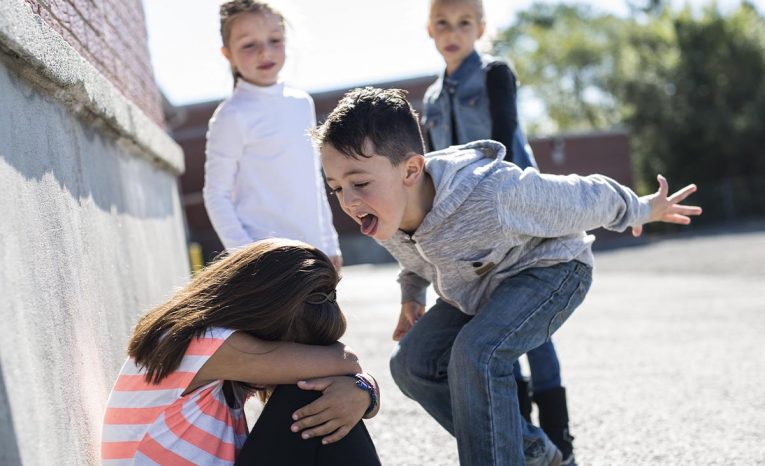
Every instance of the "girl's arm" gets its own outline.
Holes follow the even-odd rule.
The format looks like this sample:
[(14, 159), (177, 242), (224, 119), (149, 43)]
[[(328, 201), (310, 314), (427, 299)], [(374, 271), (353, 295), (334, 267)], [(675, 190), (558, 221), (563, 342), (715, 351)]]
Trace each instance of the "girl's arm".
[(219, 107), (211, 119), (207, 135), (205, 173), (205, 180), (203, 190), (203, 196), (206, 210), (215, 230), (226, 249), (232, 249), (249, 244), (252, 240), (245, 230), (236, 212), (233, 196), (235, 183), (240, 161), (245, 145), (243, 133), (240, 129), (236, 113), (229, 108)]
[(261, 386), (284, 384), (294, 384), (301, 380), (338, 375), (360, 373), (362, 369), (355, 354), (347, 347), (340, 343), (328, 346), (317, 346), (286, 342), (275, 342), (258, 339), (243, 332), (234, 332), (204, 364), (189, 386), (187, 392), (215, 380), (233, 380)]
[[(486, 75), (486, 84), (491, 124), (491, 139), (501, 142), (507, 149), (505, 160), (516, 164), (522, 169), (530, 167), (536, 168), (536, 162), (524, 147), (525, 140), (520, 132), (517, 105), (517, 90), (516, 77), (508, 65), (500, 60), (489, 65)], [(524, 141), (516, 141), (516, 137), (520, 137)]]
[(486, 74), (486, 85), (489, 102), (489, 107), (491, 123), (491, 139), (501, 142), (507, 148), (506, 160), (513, 162), (512, 143), (518, 122), (516, 100), (516, 82), (514, 76), (507, 65), (501, 62), (497, 62), (490, 64)]

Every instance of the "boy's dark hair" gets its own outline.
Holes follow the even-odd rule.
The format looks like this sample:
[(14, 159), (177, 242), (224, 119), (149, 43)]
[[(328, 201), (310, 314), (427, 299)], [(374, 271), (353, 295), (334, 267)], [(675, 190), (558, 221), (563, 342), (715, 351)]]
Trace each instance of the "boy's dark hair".
[(345, 95), (323, 123), (312, 131), (312, 136), (319, 147), (328, 144), (350, 158), (371, 157), (375, 154), (364, 152), (364, 147), (367, 140), (371, 143), (374, 153), (388, 158), (394, 166), (405, 160), (408, 153), (424, 154), (425, 150), (417, 113), (406, 99), (406, 91), (398, 89), (383, 89), (367, 87), (352, 89)]

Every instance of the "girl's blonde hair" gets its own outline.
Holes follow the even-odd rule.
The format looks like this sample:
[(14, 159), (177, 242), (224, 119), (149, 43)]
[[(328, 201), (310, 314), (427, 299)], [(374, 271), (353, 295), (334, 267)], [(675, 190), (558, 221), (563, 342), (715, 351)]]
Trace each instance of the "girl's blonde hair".
[[(234, 20), (241, 15), (246, 13), (255, 14), (271, 14), (279, 18), (283, 30), (285, 23), (285, 18), (278, 10), (266, 2), (254, 0), (231, 0), (222, 4), (219, 9), (220, 25), (220, 30), (223, 46), (228, 48), (230, 38), (231, 30)], [(232, 65), (231, 70), (235, 86), (238, 79), (241, 75)]]
[(463, 4), (467, 4), (473, 7), (477, 14), (479, 21), (484, 21), (484, 9), (482, 0), (431, 0), (430, 5), (430, 12), (432, 12), (435, 7), (444, 5)]
[(316, 248), (301, 242), (281, 239), (270, 239), (257, 242), (215, 262), (196, 274), (190, 283), (169, 300), (144, 315), (136, 326), (128, 346), (128, 353), (146, 372), (147, 381), (157, 383), (178, 368), (189, 344), (194, 337), (200, 337), (208, 327), (221, 327), (245, 332), (259, 339), (271, 341), (288, 341), (316, 345), (327, 345), (335, 342), (345, 333), (346, 321), (334, 297), (339, 275), (329, 258)]

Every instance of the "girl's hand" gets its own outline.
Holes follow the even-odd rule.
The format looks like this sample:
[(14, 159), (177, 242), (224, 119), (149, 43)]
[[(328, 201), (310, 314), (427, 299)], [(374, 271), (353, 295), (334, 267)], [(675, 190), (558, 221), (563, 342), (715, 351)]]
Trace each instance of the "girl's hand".
[(354, 378), (346, 376), (334, 376), (298, 382), (298, 387), (304, 390), (315, 390), (323, 393), (320, 398), (296, 411), (292, 417), (295, 421), (290, 428), (294, 432), (302, 431), (301, 437), (305, 439), (321, 436), (325, 436), (322, 440), (322, 444), (328, 444), (338, 441), (347, 435), (350, 431), (362, 418), (370, 404), (370, 394), (356, 386)]
[[(668, 197), (668, 184), (666, 179), (662, 175), (658, 175), (659, 189), (655, 194), (643, 197), (648, 199), (651, 207), (651, 214), (648, 222), (659, 221), (669, 223), (684, 224), (688, 225), (691, 221), (690, 216), (696, 216), (702, 214), (702, 208), (695, 206), (680, 205), (680, 203), (697, 190), (696, 185), (692, 184), (685, 187)], [(632, 234), (636, 237), (642, 235), (642, 225), (632, 226)]]
[(402, 304), (400, 316), (396, 327), (394, 330), (392, 338), (395, 341), (399, 341), (414, 325), (425, 313), (425, 306), (414, 301), (409, 301)]

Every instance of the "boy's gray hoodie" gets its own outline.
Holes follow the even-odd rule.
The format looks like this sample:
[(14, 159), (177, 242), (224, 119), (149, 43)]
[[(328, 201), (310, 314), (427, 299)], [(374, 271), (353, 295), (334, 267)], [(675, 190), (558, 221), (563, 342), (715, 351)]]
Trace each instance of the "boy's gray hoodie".
[(542, 174), (531, 168), (521, 171), (517, 166), (503, 161), (506, 148), (496, 141), (483, 140), (427, 154), (425, 169), (432, 179), (436, 190), (433, 206), (413, 235), (398, 231), (392, 238), (381, 243), (398, 261), (403, 268), (399, 276), (403, 302), (416, 301), (424, 305), (426, 288), (431, 282), (440, 297), (469, 315), (474, 315), (504, 279), (532, 267), (544, 267), (573, 260), (592, 265), (591, 244), (595, 238), (583, 231), (601, 227), (621, 232), (630, 226), (645, 223), (650, 216), (650, 206), (631, 190), (602, 175), (581, 176), (571, 175), (565, 176)]

